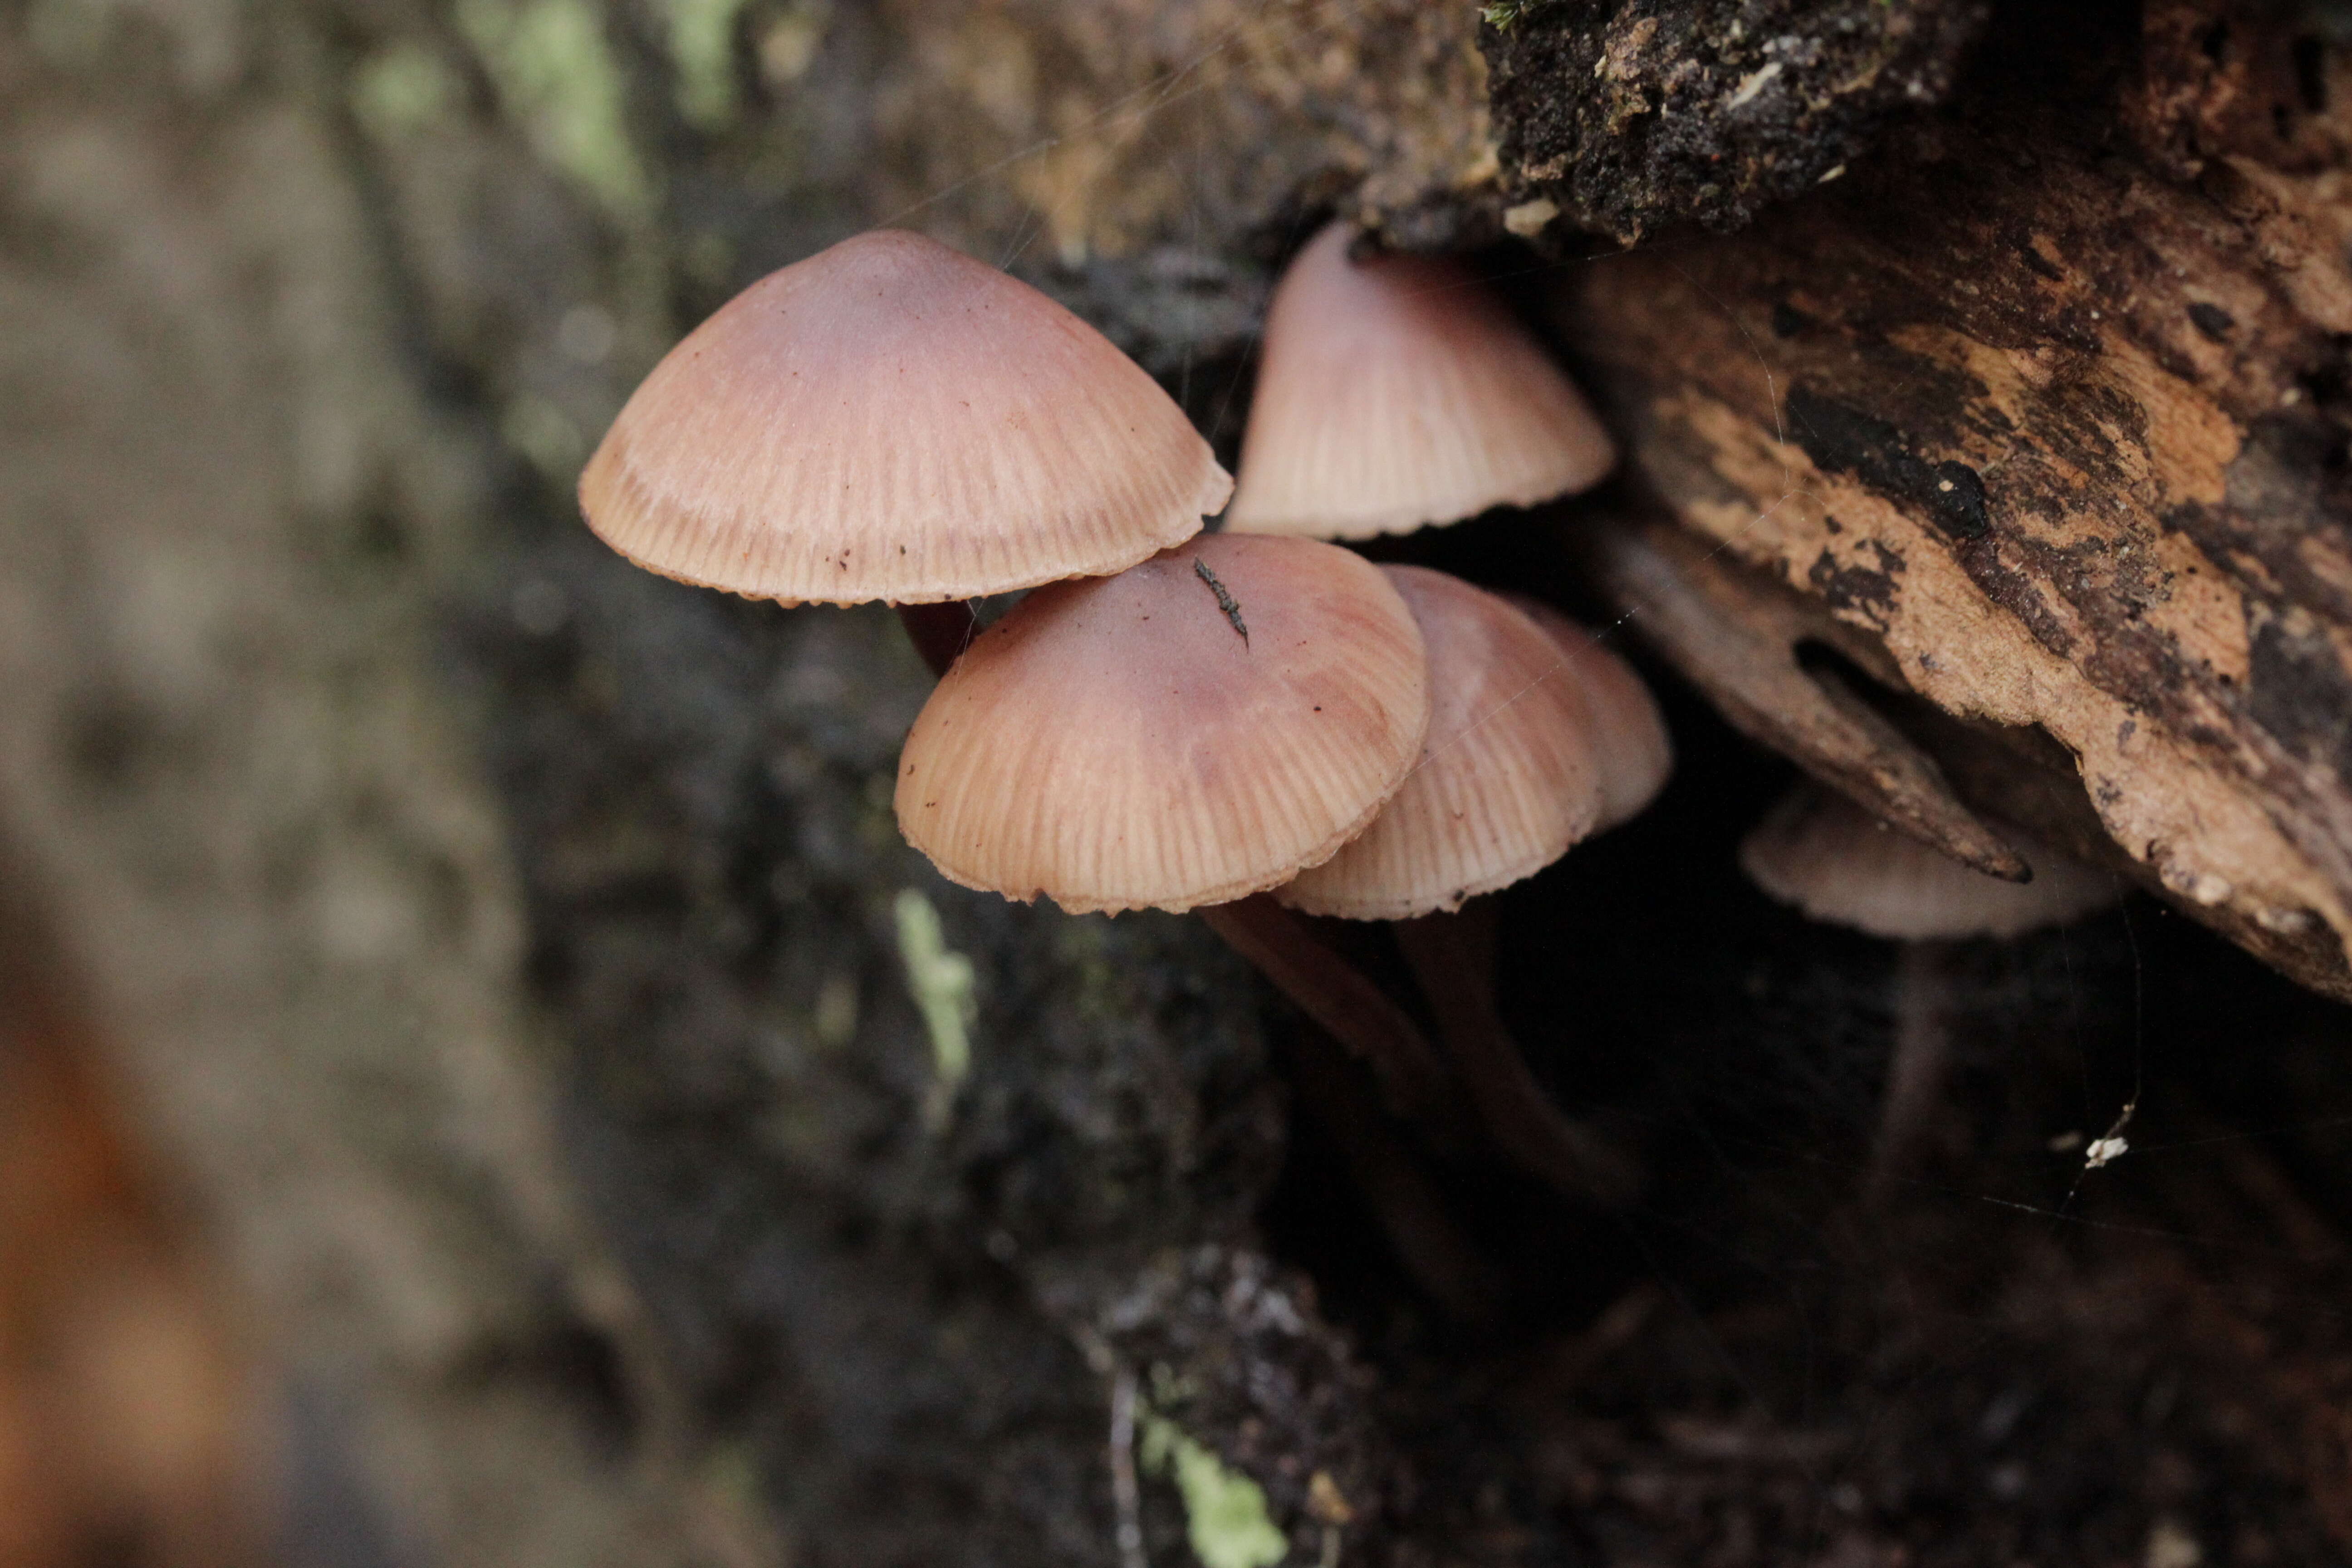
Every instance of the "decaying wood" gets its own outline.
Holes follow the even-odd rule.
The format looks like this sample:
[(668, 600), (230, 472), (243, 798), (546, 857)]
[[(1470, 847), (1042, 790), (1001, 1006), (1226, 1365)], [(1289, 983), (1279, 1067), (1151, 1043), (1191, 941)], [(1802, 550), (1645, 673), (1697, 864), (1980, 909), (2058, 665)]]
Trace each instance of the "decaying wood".
[(1736, 238), (1638, 250), (1567, 273), (1560, 314), (1626, 434), (1637, 479), (1687, 524), (1878, 638), (1904, 684), (1950, 715), (2051, 736), (2070, 753), (2103, 829), (2177, 904), (2318, 990), (2352, 994), (2352, 499), (2344, 481), (2352, 302), (2352, 76), (2343, 58), (2262, 8), (2154, 5), (2121, 69), (1992, 58), (1980, 68), (2014, 76), (1923, 142), (1917, 164), (1879, 182), (1843, 181)]
[(1934, 760), (1832, 673), (1803, 668), (1798, 649), (1808, 642), (1836, 647), (1897, 681), (1882, 653), (1829, 614), (1818, 601), (1790, 592), (1669, 525), (1645, 522), (1590, 531), (1577, 542), (1597, 577), (1642, 635), (1706, 695), (1733, 725), (1916, 838), (1987, 874), (2021, 881), (2030, 873), (2016, 852), (1955, 795)]
[(1685, 221), (1737, 229), (1771, 203), (1800, 194), (1868, 154), (1891, 124), (1942, 100), (1992, 8), (1985, 0), (1752, 0), (1737, 5), (1705, 0), (1522, 0), (1488, 8), (1497, 21), (1484, 35), (1500, 152), (1513, 194), (1549, 201), (1583, 227), (1631, 238)]
[(1409, 246), (1439, 247), (1499, 237), (1503, 191), (1488, 124), (1476, 8), (1410, 0), (1192, 0), (1178, 5), (1141, 0), (1074, 5), (1060, 0), (982, 5), (896, 0), (879, 8), (894, 30), (896, 79), (877, 108), (877, 220), (908, 224), (1031, 276), (1063, 296), (1157, 374), (1177, 376), (1197, 358), (1237, 352), (1255, 331), (1268, 264), (1284, 258), (1334, 208)]

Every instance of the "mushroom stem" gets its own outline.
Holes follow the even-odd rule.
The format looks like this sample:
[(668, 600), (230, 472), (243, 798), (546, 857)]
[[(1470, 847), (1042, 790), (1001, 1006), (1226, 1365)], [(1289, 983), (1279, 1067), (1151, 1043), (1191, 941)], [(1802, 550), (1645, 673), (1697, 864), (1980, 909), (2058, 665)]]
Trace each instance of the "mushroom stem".
[(935, 603), (900, 605), (896, 607), (910, 643), (935, 677), (942, 677), (978, 632), (979, 624), (976, 607), (968, 600), (951, 600)]
[(1315, 936), (1301, 916), (1262, 893), (1234, 902), (1201, 908), (1194, 912), (1306, 1015), (1370, 1065), (1379, 1080), (1384, 1102), (1400, 1118), (1425, 1126), (1450, 1108), (1454, 1097), (1444, 1062), (1410, 1017), (1369, 979)]
[(1927, 939), (1900, 944), (1894, 990), (1895, 1039), (1865, 1183), (1865, 1202), (1874, 1208), (1882, 1205), (1916, 1156), (1925, 1132), (1943, 1098), (1951, 1059), (1950, 1001), (1952, 942)]
[(1403, 1140), (1396, 1135), (1361, 1074), (1323, 1030), (1311, 1025), (1297, 1031), (1292, 1045), (1302, 1104), (1337, 1146), (1356, 1185), (1399, 1262), (1424, 1293), (1454, 1319), (1475, 1327), (1491, 1325), (1501, 1317), (1508, 1283), (1503, 1271), (1454, 1222)]
[(1491, 964), (1482, 963), (1458, 916), (1438, 913), (1392, 923), (1396, 940), (1433, 1008), (1449, 1058), (1494, 1140), (1512, 1160), (1571, 1200), (1612, 1205), (1630, 1200), (1639, 1184), (1639, 1173), (1630, 1159), (1592, 1130), (1561, 1113), (1538, 1085), (1500, 1018), (1493, 990)]

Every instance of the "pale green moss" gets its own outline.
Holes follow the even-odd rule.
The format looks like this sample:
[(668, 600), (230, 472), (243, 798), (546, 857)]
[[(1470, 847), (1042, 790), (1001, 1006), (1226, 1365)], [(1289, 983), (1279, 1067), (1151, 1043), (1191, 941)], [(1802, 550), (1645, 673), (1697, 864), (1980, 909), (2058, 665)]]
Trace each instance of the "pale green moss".
[(552, 482), (568, 485), (576, 479), (588, 452), (587, 438), (576, 422), (548, 398), (527, 391), (511, 399), (501, 412), (499, 428), (502, 437)]
[(1186, 1511), (1188, 1541), (1203, 1568), (1273, 1568), (1287, 1556), (1288, 1540), (1270, 1519), (1263, 1489), (1247, 1476), (1224, 1465), (1216, 1455), (1165, 1417), (1155, 1414), (1145, 1416), (1139, 1457), (1148, 1474), (1165, 1474), (1171, 1469)]
[(738, 111), (740, 95), (734, 60), (735, 24), (747, 0), (666, 0), (669, 47), (676, 80), (676, 98), (681, 116), (700, 129), (718, 132), (732, 122)]
[(926, 1123), (938, 1126), (944, 1119), (971, 1065), (970, 1028), (976, 1019), (973, 968), (968, 958), (947, 948), (938, 911), (919, 890), (903, 889), (893, 900), (897, 936), (911, 994), (924, 1020), (934, 1050), (934, 1081), (923, 1105)]
[(352, 74), (348, 92), (352, 110), (362, 129), (381, 141), (399, 141), (447, 120), (461, 99), (462, 86), (455, 71), (436, 52), (413, 43), (400, 43), (382, 50), (361, 62)]
[(792, 0), (782, 15), (765, 26), (757, 47), (761, 75), (771, 87), (783, 87), (799, 81), (814, 64), (823, 46), (832, 17), (832, 0)]
[(49, 65), (66, 68), (86, 68), (101, 61), (115, 22), (115, 6), (101, 0), (35, 0), (25, 12), (24, 29), (36, 55)]
[(456, 19), (498, 88), (503, 108), (525, 131), (538, 154), (575, 182), (613, 217), (632, 225), (650, 216), (652, 184), (625, 130), (623, 76), (605, 41), (601, 13), (586, 0), (457, 0)]

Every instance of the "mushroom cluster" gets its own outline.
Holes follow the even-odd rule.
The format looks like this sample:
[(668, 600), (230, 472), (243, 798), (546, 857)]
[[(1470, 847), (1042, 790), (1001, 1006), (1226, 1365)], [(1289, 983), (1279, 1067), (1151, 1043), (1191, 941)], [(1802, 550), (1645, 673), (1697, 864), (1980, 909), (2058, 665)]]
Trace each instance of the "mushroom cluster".
[[(676, 346), (632, 396), (583, 473), (580, 502), (593, 530), (632, 561), (667, 576), (789, 604), (890, 602), (940, 679), (908, 736), (894, 788), (900, 829), (953, 882), (1072, 911), (1195, 910), (1373, 1071), (1391, 1110), (1433, 1127), (1482, 1126), (1492, 1147), (1579, 1201), (1611, 1202), (1633, 1190), (1632, 1163), (1549, 1101), (1500, 1024), (1475, 900), (1528, 877), (1650, 802), (1673, 765), (1660, 713), (1630, 666), (1553, 608), (1414, 565), (1378, 566), (1339, 543), (1528, 507), (1596, 484), (1614, 464), (1613, 443), (1567, 376), (1482, 278), (1452, 258), (1360, 255), (1354, 229), (1334, 223), (1299, 253), (1271, 300), (1237, 489), (1180, 408), (1148, 374), (1069, 311), (1003, 273), (909, 232), (863, 234), (751, 285)], [(1344, 959), (1322, 920), (1388, 922), (1437, 1029), (1433, 1046), (1390, 987)], [(970, 600), (1017, 590), (1027, 596), (983, 630)], [(1435, 1257), (1437, 1248), (1392, 1228), (1401, 1255)], [(1231, 498), (1223, 532), (1201, 531)]]
[[(1334, 223), (1302, 250), (1272, 299), (1238, 491), (1166, 393), (1100, 335), (1033, 289), (924, 237), (894, 230), (864, 234), (751, 285), (675, 347), (633, 395), (583, 473), (580, 500), (594, 531), (634, 563), (681, 580), (786, 603), (892, 602), (941, 679), (908, 737), (895, 788), (901, 830), (952, 881), (1077, 912), (1195, 909), (1382, 1077), (1393, 1106), (1430, 1109), (1462, 1089), (1505, 1152), (1582, 1196), (1626, 1192), (1630, 1167), (1550, 1108), (1501, 1028), (1483, 965), (1460, 963), (1445, 913), (1543, 868), (1585, 837), (1641, 809), (1671, 766), (1664, 728), (1636, 676), (1580, 626), (1431, 570), (1374, 564), (1329, 542), (1449, 523), (1589, 488), (1612, 468), (1615, 448), (1579, 392), (1483, 279), (1451, 258), (1352, 255), (1354, 230)], [(1392, 922), (1431, 1001), (1444, 1058), (1382, 988), (1318, 940), (1303, 915)], [(1034, 589), (983, 633), (964, 600)], [(1232, 495), (1225, 532), (1195, 537)]]

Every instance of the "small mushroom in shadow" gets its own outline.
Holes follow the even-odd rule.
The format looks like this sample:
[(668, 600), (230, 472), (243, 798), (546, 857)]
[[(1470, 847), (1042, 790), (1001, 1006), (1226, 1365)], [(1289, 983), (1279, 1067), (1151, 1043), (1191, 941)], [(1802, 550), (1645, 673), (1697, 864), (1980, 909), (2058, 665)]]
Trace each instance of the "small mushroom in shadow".
[(1816, 921), (1843, 925), (1899, 944), (1894, 994), (1895, 1040), (1864, 1188), (1869, 1202), (1881, 1205), (1915, 1160), (1922, 1136), (1941, 1100), (1951, 1065), (1952, 970), (1961, 943), (1976, 939), (2010, 940), (2038, 929), (2069, 923), (2116, 902), (2120, 890), (2111, 876), (2069, 859), (2004, 824), (1998, 828), (2031, 868), (2031, 880), (2017, 882), (1982, 874), (1888, 826), (1841, 795), (1808, 781), (1783, 797), (1741, 843), (1741, 867), (1763, 891)]

